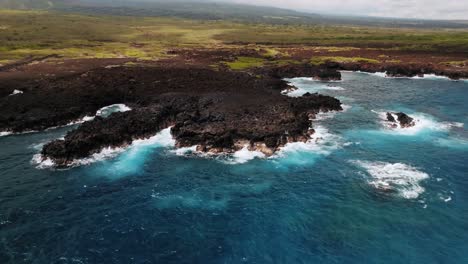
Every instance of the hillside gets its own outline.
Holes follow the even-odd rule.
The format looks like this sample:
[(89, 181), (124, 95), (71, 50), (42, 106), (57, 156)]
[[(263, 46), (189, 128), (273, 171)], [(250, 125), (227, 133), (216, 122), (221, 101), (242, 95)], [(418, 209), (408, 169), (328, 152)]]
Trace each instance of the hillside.
[(465, 21), (423, 20), (345, 16), (323, 15), (270, 7), (228, 3), (217, 0), (200, 0), (196, 1), (176, 0), (169, 1), (159, 0), (139, 0), (135, 1), (117, 0), (0, 0), (0, 9), (46, 9), (65, 12), (99, 15), (108, 15), (154, 17), (175, 17), (187, 19), (208, 20), (227, 20), (240, 22), (291, 25), (303, 25), (320, 24), (370, 26), (379, 27), (436, 28), (467, 29), (468, 25)]

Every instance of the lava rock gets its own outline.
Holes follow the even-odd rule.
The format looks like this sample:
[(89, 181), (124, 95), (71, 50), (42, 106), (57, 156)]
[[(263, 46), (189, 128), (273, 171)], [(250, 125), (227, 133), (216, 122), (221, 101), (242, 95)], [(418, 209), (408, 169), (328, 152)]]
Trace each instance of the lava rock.
[[(393, 113), (387, 112), (387, 121), (391, 122), (392, 123), (396, 123), (398, 122), (401, 128), (407, 128), (415, 126), (415, 122), (413, 118), (402, 112), (397, 113)], [(397, 116), (396, 120), (394, 116), (395, 115)]]

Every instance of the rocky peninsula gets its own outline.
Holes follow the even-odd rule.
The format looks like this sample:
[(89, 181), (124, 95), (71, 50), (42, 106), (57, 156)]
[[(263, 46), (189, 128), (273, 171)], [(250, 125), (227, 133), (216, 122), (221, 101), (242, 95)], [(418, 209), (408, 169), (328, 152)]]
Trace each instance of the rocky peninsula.
[(205, 67), (184, 67), (179, 65), (163, 67), (159, 66), (108, 67), (100, 68), (79, 74), (57, 78), (48, 78), (25, 84), (22, 88), (23, 94), (1, 98), (0, 131), (20, 132), (45, 129), (66, 124), (95, 114), (98, 109), (113, 104), (125, 104), (131, 107), (132, 111), (113, 114), (106, 118), (98, 117), (81, 125), (67, 133), (64, 139), (56, 140), (45, 145), (42, 151), (43, 157), (52, 159), (58, 166), (65, 166), (77, 159), (88, 157), (106, 147), (120, 147), (128, 145), (134, 140), (151, 137), (163, 129), (172, 127), (172, 134), (177, 143), (177, 147), (187, 147), (196, 146), (199, 151), (214, 153), (230, 153), (246, 147), (270, 155), (289, 142), (307, 141), (313, 131), (311, 122), (319, 112), (338, 111), (342, 110), (340, 101), (332, 97), (316, 94), (308, 94), (299, 98), (291, 98), (280, 94), (289, 85), (281, 78), (291, 76), (310, 76), (322, 79), (337, 79), (341, 77), (337, 70), (306, 66), (287, 66), (268, 69), (262, 69), (262, 74), (254, 75), (248, 72), (240, 72), (210, 69)]

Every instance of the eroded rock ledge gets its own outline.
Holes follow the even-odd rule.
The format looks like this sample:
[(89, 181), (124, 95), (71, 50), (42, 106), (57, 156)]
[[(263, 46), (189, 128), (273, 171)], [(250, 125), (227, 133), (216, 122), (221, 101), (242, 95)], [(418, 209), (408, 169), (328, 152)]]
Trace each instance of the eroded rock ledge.
[(386, 72), (387, 76), (392, 77), (422, 77), (426, 74), (432, 74), (440, 76), (445, 76), (453, 80), (468, 79), (468, 73), (464, 71), (460, 70), (461, 71), (451, 70), (449, 71), (441, 69), (434, 65), (430, 64), (403, 64), (399, 63), (393, 64), (384, 64), (362, 63), (329, 63), (327, 66), (330, 68), (337, 68), (342, 70), (353, 71), (360, 71), (372, 73), (381, 72)]
[(104, 147), (118, 147), (130, 144), (134, 139), (150, 137), (165, 128), (172, 126), (172, 134), (177, 143), (177, 147), (190, 147), (196, 145), (199, 151), (217, 153), (223, 152), (228, 153), (239, 150), (246, 146), (250, 149), (260, 151), (267, 155), (271, 155), (280, 147), (289, 142), (307, 141), (312, 133), (310, 119), (319, 111), (341, 110), (340, 102), (333, 98), (316, 94), (294, 100), (286, 100), (273, 105), (260, 105), (255, 108), (251, 107), (241, 108), (237, 111), (215, 111), (217, 107), (222, 107), (222, 100), (200, 96), (188, 96), (176, 94), (165, 96), (164, 100), (150, 106), (123, 113), (116, 113), (105, 119), (99, 118), (84, 124), (77, 129), (68, 133), (64, 140), (57, 140), (48, 144), (43, 148), (42, 155), (51, 158), (59, 165), (65, 165), (76, 159), (84, 158), (99, 151)]
[(280, 77), (284, 71), (285, 75), (307, 73), (306, 76), (339, 79), (339, 72), (313, 68), (295, 68), (269, 69), (259, 76), (248, 73), (225, 71), (216, 71), (204, 68), (174, 67), (118, 67), (110, 69), (101, 69), (67, 78), (47, 79), (26, 88), (23, 95), (12, 98), (1, 98), (0, 130), (21, 131), (32, 129), (37, 130), (66, 123), (86, 115), (92, 115), (101, 107), (118, 103), (123, 103), (131, 106), (132, 111), (121, 113), (115, 113), (106, 118), (96, 118), (92, 121), (86, 122), (66, 135), (64, 140), (56, 140), (44, 146), (42, 152), (43, 158), (50, 158), (60, 166), (64, 166), (76, 159), (88, 157), (106, 147), (120, 147), (130, 144), (133, 140), (150, 137), (170, 126), (178, 147), (198, 146), (198, 150), (208, 152), (233, 152), (246, 146), (270, 155), (288, 142), (306, 141), (313, 132), (310, 121), (318, 112), (337, 111), (342, 110), (340, 101), (332, 97), (315, 94), (309, 94), (300, 98), (292, 98), (282, 95), (281, 91), (288, 86)]

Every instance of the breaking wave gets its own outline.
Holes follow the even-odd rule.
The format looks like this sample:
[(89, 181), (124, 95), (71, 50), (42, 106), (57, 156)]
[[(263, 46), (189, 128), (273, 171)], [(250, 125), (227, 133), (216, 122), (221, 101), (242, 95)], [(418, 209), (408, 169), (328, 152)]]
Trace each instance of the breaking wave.
[[(75, 160), (69, 164), (69, 167), (74, 167), (93, 164), (93, 163), (114, 158), (122, 154), (110, 167), (113, 169), (120, 169), (127, 170), (135, 167), (141, 165), (141, 160), (144, 159), (144, 153), (158, 147), (175, 147), (175, 141), (171, 134), (171, 128), (168, 128), (161, 131), (154, 136), (146, 139), (138, 139), (133, 141), (129, 146), (116, 148), (110, 147), (103, 148), (100, 152), (92, 154), (91, 157)], [(54, 162), (48, 158), (44, 160), (42, 154), (35, 154), (31, 162), (39, 169), (55, 167)]]
[(408, 199), (416, 199), (426, 190), (421, 186), (421, 182), (429, 178), (428, 174), (408, 165), (401, 163), (372, 162), (364, 161), (353, 161), (353, 163), (365, 169), (369, 175), (368, 184), (380, 191), (394, 193), (403, 198)]
[(457, 122), (440, 122), (436, 121), (433, 117), (426, 114), (420, 113), (414, 113), (409, 115), (414, 119), (415, 126), (406, 128), (402, 128), (398, 125), (397, 127), (393, 127), (394, 123), (388, 121), (386, 116), (387, 112), (393, 112), (391, 111), (377, 111), (371, 110), (379, 116), (380, 122), (385, 129), (384, 131), (388, 133), (394, 133), (404, 135), (415, 135), (422, 132), (427, 131), (447, 131), (453, 128), (461, 128), (465, 124)]
[(235, 152), (232, 156), (233, 157), (228, 158), (227, 163), (232, 164), (243, 164), (248, 162), (257, 158), (265, 158), (266, 156), (265, 154), (259, 151), (253, 151), (249, 150), (247, 146), (246, 146), (240, 150)]
[[(396, 79), (412, 79), (419, 80), (417, 79), (436, 80), (444, 80), (457, 81), (459, 80), (452, 79), (446, 76), (439, 75), (433, 74), (423, 74), (422, 76), (404, 77), (398, 77), (390, 76), (385, 72), (379, 72), (371, 73), (373, 72), (355, 71), (342, 71), (340, 72), (359, 73), (366, 74), (383, 78)], [(464, 79), (460, 80), (463, 81), (463, 80)]]
[(13, 95), (23, 94), (24, 92), (20, 90), (15, 89), (9, 96), (15, 96)]
[[(73, 125), (81, 124), (85, 122), (94, 120), (94, 118), (98, 116), (101, 117), (107, 117), (111, 115), (112, 113), (121, 112), (131, 111), (131, 108), (130, 108), (124, 104), (113, 104), (115, 105), (110, 105), (102, 108), (97, 111), (95, 115), (96, 116), (86, 116), (80, 119), (72, 121), (67, 124), (63, 126), (59, 126), (47, 128), (46, 130), (50, 130)], [(10, 131), (0, 131), (0, 137), (12, 135), (19, 135), (29, 133), (36, 133), (41, 131), (30, 130), (32, 131), (27, 131), (15, 133)]]
[(124, 104), (114, 104), (99, 109), (94, 116), (86, 116), (78, 120), (73, 121), (67, 124), (67, 126), (70, 125), (80, 124), (85, 122), (94, 120), (96, 116), (97, 117), (103, 117), (105, 118), (116, 112), (125, 112), (133, 110)]
[(316, 116), (316, 118), (312, 121), (320, 121), (330, 119), (335, 117), (336, 115), (337, 114), (346, 112), (352, 108), (352, 106), (343, 104), (340, 106), (344, 109), (341, 111), (335, 111), (323, 112), (319, 112)]
[(332, 84), (339, 81), (326, 81), (328, 82), (316, 80), (312, 78), (302, 77), (298, 78), (285, 79), (291, 87), (291, 89), (282, 90), (282, 94), (292, 97), (300, 97), (307, 93), (316, 93), (320, 91), (327, 90), (337, 91), (341, 91), (345, 90), (345, 88)]
[(307, 142), (302, 142), (288, 143), (270, 158), (285, 165), (289, 164), (293, 165), (314, 163), (317, 158), (329, 155), (334, 151), (342, 147), (343, 145), (342, 139), (340, 136), (330, 133), (324, 126), (316, 126), (315, 132)]

